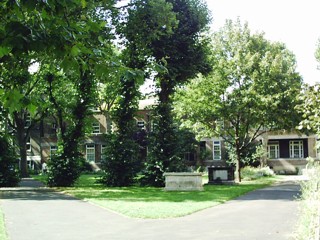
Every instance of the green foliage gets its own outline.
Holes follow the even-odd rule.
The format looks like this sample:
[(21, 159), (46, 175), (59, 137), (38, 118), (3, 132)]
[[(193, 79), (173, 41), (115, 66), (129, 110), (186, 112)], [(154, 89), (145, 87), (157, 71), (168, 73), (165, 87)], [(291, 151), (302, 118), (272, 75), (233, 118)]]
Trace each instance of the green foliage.
[(191, 134), (184, 130), (178, 130), (173, 122), (169, 109), (165, 108), (164, 104), (157, 107), (155, 112), (153, 132), (149, 134), (149, 146), (148, 148), (149, 152), (147, 157), (146, 168), (144, 172), (144, 178), (142, 179), (142, 183), (148, 185), (160, 187), (160, 186), (164, 186), (164, 181), (163, 172), (179, 172), (187, 170), (184, 158), (184, 153), (188, 152), (194, 148), (194, 137), (189, 135)]
[(239, 19), (235, 22), (229, 20), (220, 30), (213, 34), (212, 41), (212, 53), (211, 57), (212, 73), (206, 77), (200, 76), (181, 89), (176, 97), (176, 104), (175, 108), (178, 114), (178, 118), (184, 121), (184, 126), (191, 128), (199, 137), (208, 136), (219, 136), (232, 146), (236, 155), (237, 176), (240, 182), (240, 158), (253, 141), (266, 131), (277, 129), (293, 129), (300, 120), (300, 115), (294, 108), (298, 101), (296, 97), (301, 91), (301, 78), (296, 71), (296, 64), (294, 56), (283, 44), (270, 42), (264, 38), (263, 34), (251, 34), (247, 24), (242, 25)]
[(319, 204), (320, 200), (320, 165), (316, 163), (313, 167), (308, 167), (307, 175), (309, 179), (306, 181), (301, 182), (302, 194), (300, 197), (299, 216), (299, 220), (297, 226), (296, 234), (295, 239), (299, 240), (310, 239), (318, 239), (319, 235), (319, 228), (320, 208)]
[(128, 186), (132, 185), (137, 174), (141, 169), (141, 160), (138, 155), (138, 146), (136, 142), (132, 139), (132, 136), (120, 134), (116, 133), (107, 135), (107, 141), (106, 148), (104, 153), (106, 158), (102, 163), (103, 174), (100, 180), (100, 182), (107, 186)]
[(79, 156), (77, 157), (71, 158), (66, 158), (61, 155), (58, 154), (52, 158), (48, 163), (48, 167), (47, 182), (48, 186), (53, 187), (68, 187), (73, 186), (76, 181), (79, 177), (81, 172), (81, 167), (82, 167), (85, 160)]
[(299, 96), (301, 103), (295, 107), (302, 114), (302, 118), (303, 118), (299, 125), (298, 129), (305, 132), (310, 133), (319, 133), (320, 131), (320, 94), (319, 89), (320, 85), (318, 84), (313, 85), (315, 86), (311, 86), (305, 85), (303, 90)]
[[(264, 147), (260, 144), (262, 143), (255, 141), (257, 142), (252, 142), (247, 146), (245, 150), (240, 153), (241, 163), (241, 167), (247, 166), (251, 166), (256, 167), (260, 165), (260, 161), (262, 157), (266, 154)], [(230, 143), (226, 143), (227, 157), (229, 163), (234, 164), (236, 163), (237, 159), (237, 155), (234, 148)]]
[(20, 180), (17, 158), (13, 147), (9, 141), (5, 136), (0, 136), (0, 187), (13, 187), (17, 186)]
[(137, 172), (141, 170), (139, 163), (141, 163), (141, 159), (139, 159), (139, 146), (134, 137), (136, 131), (137, 131), (134, 117), (137, 111), (139, 93), (138, 89), (141, 78), (141, 71), (134, 70), (126, 70), (120, 80), (119, 92), (118, 93), (121, 97), (118, 101), (114, 111), (113, 119), (114, 119), (117, 129), (117, 134), (109, 134), (107, 140), (107, 145), (105, 154), (107, 157), (102, 167), (105, 173), (101, 181), (108, 186), (128, 186), (132, 184)]
[(249, 166), (247, 166), (241, 169), (241, 173), (243, 178), (243, 180), (255, 180), (264, 177), (271, 177), (275, 175), (273, 171), (273, 170), (268, 167), (259, 167), (257, 168)]
[(210, 19), (206, 4), (202, 0), (174, 1), (132, 1), (138, 3), (137, 7), (130, 10), (127, 25), (122, 34), (129, 40), (127, 47), (127, 54), (130, 63), (137, 67), (144, 67), (153, 61), (156, 73), (155, 80), (159, 90), (157, 94), (159, 99), (159, 104), (155, 110), (157, 128), (150, 138), (150, 145), (145, 179), (147, 183), (157, 186), (161, 186), (164, 184), (162, 175), (164, 171), (180, 171), (184, 168), (180, 150), (182, 146), (178, 144), (176, 133), (174, 129), (171, 111), (171, 97), (176, 86), (183, 83), (200, 72), (204, 73), (208, 71), (207, 46), (207, 42), (201, 33), (205, 32)]

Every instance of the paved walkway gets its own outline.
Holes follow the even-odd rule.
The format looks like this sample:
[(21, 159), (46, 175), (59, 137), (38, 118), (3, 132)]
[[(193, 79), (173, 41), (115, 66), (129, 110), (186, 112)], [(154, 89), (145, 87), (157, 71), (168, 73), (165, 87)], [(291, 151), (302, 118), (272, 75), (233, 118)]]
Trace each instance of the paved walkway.
[(5, 216), (6, 226), (10, 240), (88, 240), (119, 239), (132, 240), (137, 239), (142, 240), (147, 239), (154, 240), (167, 239), (220, 240), (282, 240), (291, 238), (297, 218), (297, 202), (295, 198), (299, 193), (299, 185), (291, 179), (282, 182), (274, 186), (255, 191), (232, 201), (180, 218), (157, 220), (133, 219), (125, 217), (91, 204), (41, 187), (40, 183), (30, 180), (24, 180), (20, 188), (0, 189), (0, 204)]

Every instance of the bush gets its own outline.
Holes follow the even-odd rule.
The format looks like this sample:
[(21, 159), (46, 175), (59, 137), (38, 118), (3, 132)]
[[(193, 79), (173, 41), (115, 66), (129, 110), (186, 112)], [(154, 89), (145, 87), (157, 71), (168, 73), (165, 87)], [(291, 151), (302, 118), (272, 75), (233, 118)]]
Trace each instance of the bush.
[(84, 159), (80, 157), (76, 158), (64, 158), (60, 155), (55, 155), (48, 163), (48, 177), (47, 182), (50, 187), (66, 187), (73, 186), (76, 181), (79, 177), (81, 173), (81, 168), (83, 164), (84, 160)]
[(268, 167), (256, 168), (248, 166), (247, 166), (243, 168), (242, 167), (241, 172), (243, 180), (254, 180), (263, 177), (267, 177), (274, 176), (274, 174), (273, 170)]
[(320, 226), (319, 227), (320, 211), (320, 204), (319, 206), (320, 198), (320, 165), (312, 162), (312, 165), (309, 165), (307, 174), (309, 179), (308, 181), (301, 182), (301, 186), (302, 192), (300, 206), (300, 214), (297, 229), (296, 236), (295, 238), (299, 240), (310, 239), (318, 239)]
[(119, 187), (132, 185), (137, 174), (141, 169), (141, 162), (139, 158), (139, 147), (137, 143), (132, 139), (130, 139), (130, 135), (128, 136), (123, 136), (119, 134), (111, 134), (107, 136), (107, 141), (106, 148), (104, 154), (106, 158), (102, 163), (102, 168), (104, 172), (100, 182), (108, 186)]
[(6, 137), (0, 135), (0, 187), (12, 187), (17, 186), (20, 180), (18, 166), (15, 153), (13, 148)]

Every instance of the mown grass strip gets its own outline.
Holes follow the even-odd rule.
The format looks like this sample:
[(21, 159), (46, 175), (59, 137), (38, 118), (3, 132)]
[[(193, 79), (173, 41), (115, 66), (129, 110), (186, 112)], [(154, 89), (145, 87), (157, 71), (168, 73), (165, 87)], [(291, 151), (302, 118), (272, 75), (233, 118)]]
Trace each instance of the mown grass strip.
[(204, 191), (198, 192), (166, 192), (161, 188), (131, 186), (133, 187), (112, 188), (106, 187), (100, 184), (96, 183), (96, 179), (97, 175), (82, 175), (76, 185), (71, 188), (59, 188), (59, 190), (76, 197), (127, 216), (137, 218), (170, 218), (184, 216), (216, 205), (235, 198), (249, 192), (269, 185), (275, 181), (275, 178), (263, 178), (258, 180), (245, 182), (238, 185), (233, 185), (229, 186), (223, 185), (208, 185), (204, 186)]
[[(220, 204), (249, 192), (269, 185), (276, 181), (276, 178), (263, 178), (252, 181), (245, 181), (240, 184), (227, 186), (228, 185), (204, 185), (204, 191), (196, 192), (167, 192), (160, 188), (131, 186), (133, 187), (111, 188), (97, 183), (98, 175), (82, 175), (74, 187), (70, 188), (59, 188), (58, 190), (62, 191), (77, 198), (85, 200), (100, 206), (127, 216), (137, 218), (171, 218), (183, 216)], [(33, 177), (38, 180), (43, 180), (42, 175)]]

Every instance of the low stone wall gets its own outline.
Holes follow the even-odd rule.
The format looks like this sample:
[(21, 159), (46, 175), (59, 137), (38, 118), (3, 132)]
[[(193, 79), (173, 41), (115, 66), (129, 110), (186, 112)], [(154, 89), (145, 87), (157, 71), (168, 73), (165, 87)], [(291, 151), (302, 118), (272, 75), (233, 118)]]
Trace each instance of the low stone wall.
[(169, 173), (164, 173), (165, 179), (165, 191), (201, 191), (203, 190), (202, 179), (202, 173), (179, 172), (167, 172)]

